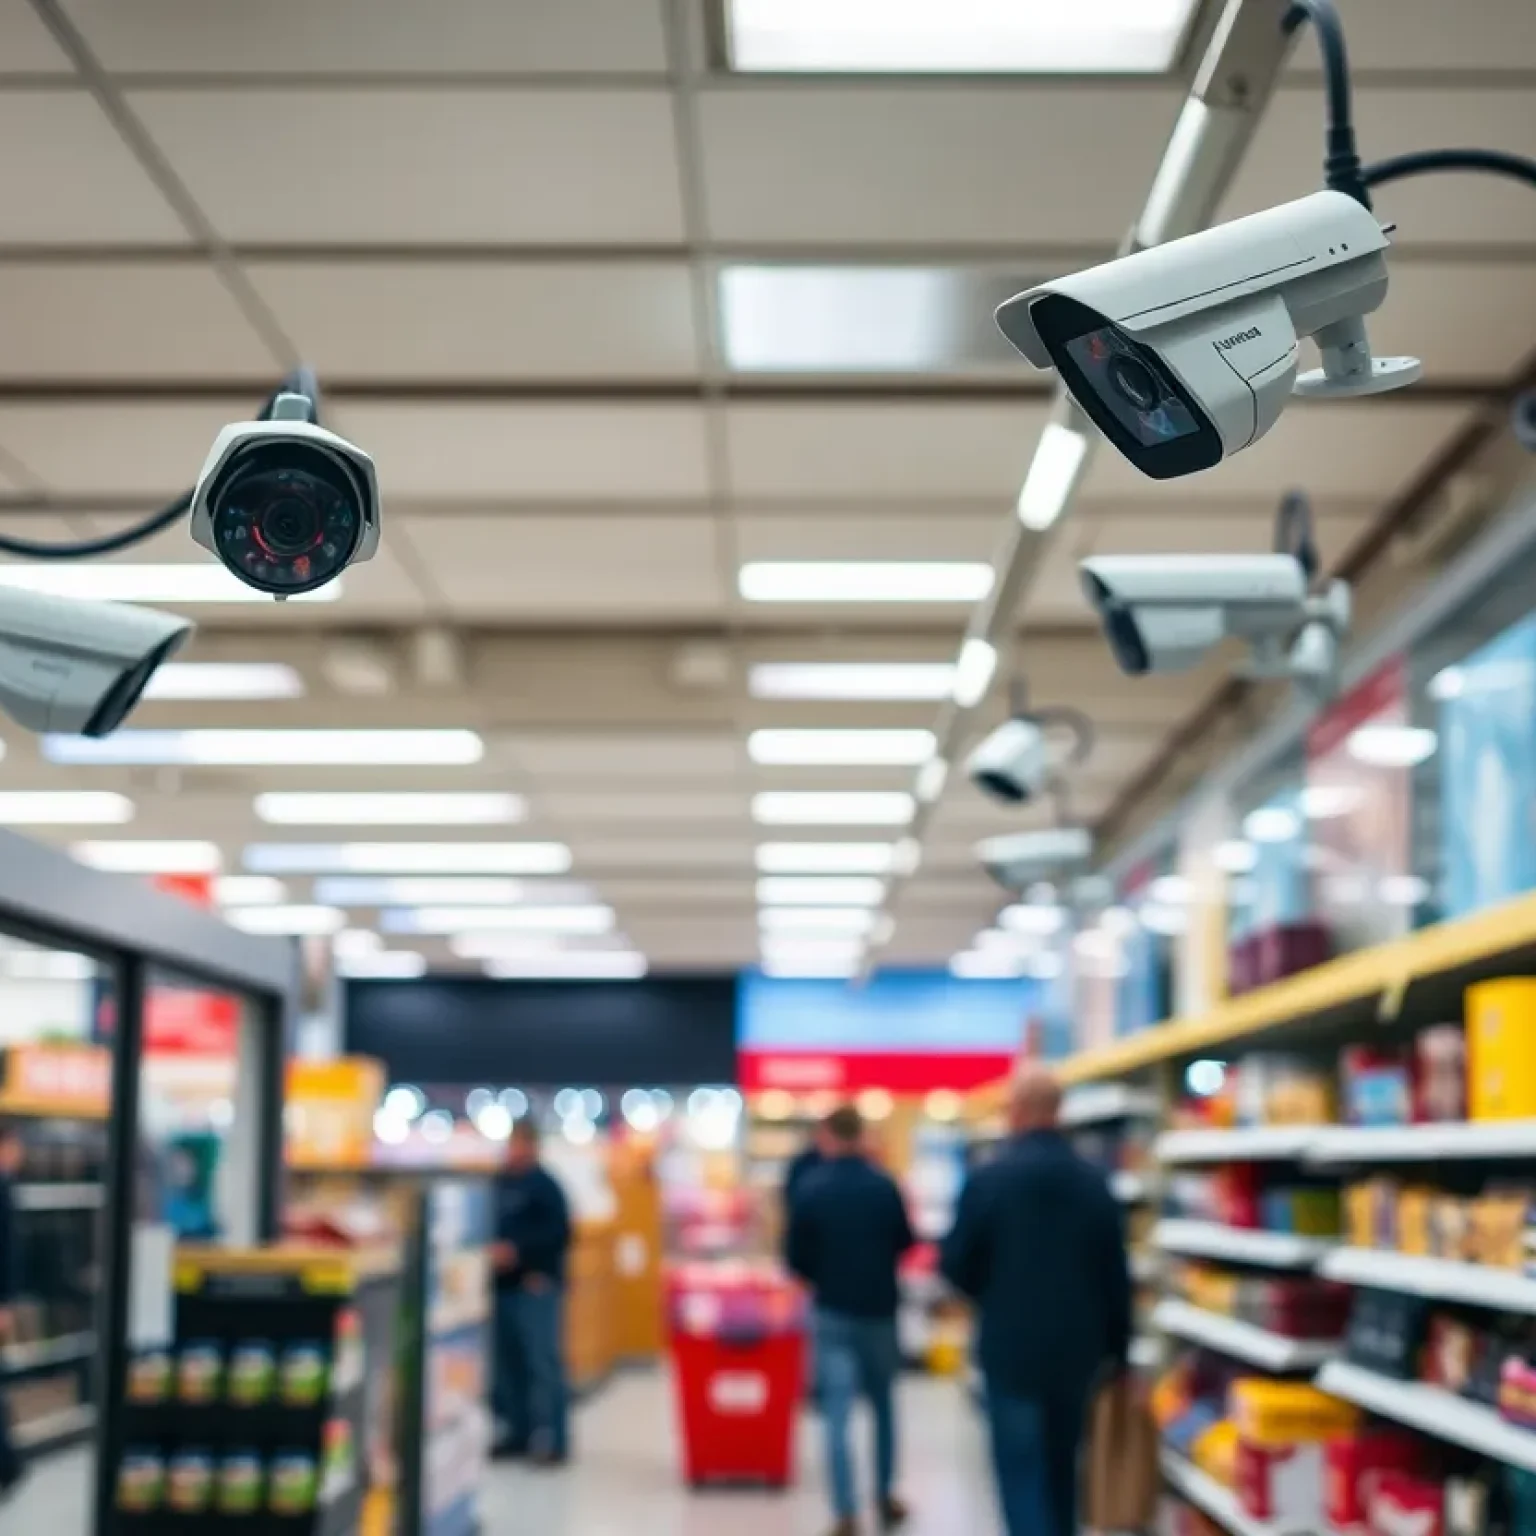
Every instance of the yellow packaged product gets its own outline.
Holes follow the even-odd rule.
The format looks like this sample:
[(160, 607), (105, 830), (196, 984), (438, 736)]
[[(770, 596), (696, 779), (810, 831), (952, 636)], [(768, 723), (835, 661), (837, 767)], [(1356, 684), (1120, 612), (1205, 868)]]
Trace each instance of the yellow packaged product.
[(1212, 1425), (1195, 1439), (1191, 1446), (1190, 1457), (1195, 1467), (1226, 1487), (1232, 1487), (1236, 1482), (1239, 1435), (1237, 1425), (1230, 1419), (1223, 1419)]
[(1470, 1255), (1475, 1262), (1498, 1268), (1523, 1270), (1525, 1262), (1525, 1232), (1531, 1208), (1531, 1198), (1525, 1190), (1505, 1190), (1490, 1191), (1471, 1202), (1469, 1243)]
[(1360, 1410), (1305, 1383), (1282, 1382), (1260, 1378), (1240, 1378), (1229, 1388), (1229, 1411), (1241, 1438), (1260, 1447), (1275, 1449), (1303, 1443), (1315, 1443), (1352, 1432), (1361, 1420)]
[(1430, 1252), (1433, 1257), (1467, 1263), (1472, 1259), (1471, 1205), (1464, 1197), (1438, 1193), (1432, 1200), (1430, 1214)]
[(1434, 1191), (1423, 1186), (1410, 1186), (1400, 1190), (1397, 1199), (1396, 1228), (1399, 1250), (1405, 1254), (1417, 1256), (1428, 1256), (1431, 1252), (1430, 1220)]
[(1515, 977), (1487, 981), (1468, 986), (1465, 997), (1469, 1115), (1476, 1121), (1536, 1118), (1536, 978)]

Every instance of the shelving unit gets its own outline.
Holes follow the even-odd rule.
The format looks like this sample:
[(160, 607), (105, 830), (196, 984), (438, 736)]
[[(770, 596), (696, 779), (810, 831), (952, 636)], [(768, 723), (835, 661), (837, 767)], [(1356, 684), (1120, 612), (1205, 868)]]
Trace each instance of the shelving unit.
[(95, 1427), (97, 1416), (95, 1408), (88, 1404), (81, 1404), (58, 1412), (27, 1421), (15, 1427), (11, 1436), (18, 1449), (35, 1453), (74, 1439)]
[(1316, 1130), (1305, 1152), (1309, 1161), (1322, 1164), (1348, 1164), (1525, 1158), (1536, 1159), (1536, 1120), (1501, 1121), (1376, 1127), (1333, 1126)]
[(1122, 1083), (1099, 1083), (1072, 1090), (1065, 1096), (1060, 1115), (1062, 1128), (1073, 1129), (1129, 1118), (1155, 1116), (1160, 1111), (1157, 1095), (1151, 1091), (1137, 1089)]
[(1211, 1312), (1179, 1300), (1165, 1299), (1152, 1312), (1152, 1326), (1177, 1337), (1278, 1374), (1313, 1370), (1336, 1354), (1340, 1345), (1335, 1341), (1300, 1340), (1277, 1334), (1238, 1319)]
[(1222, 1485), (1171, 1449), (1164, 1447), (1160, 1457), (1161, 1469), (1169, 1485), (1234, 1536), (1305, 1536), (1302, 1528), (1256, 1520), (1245, 1511), (1232, 1490)]
[(18, 1184), (13, 1191), (13, 1204), (18, 1211), (44, 1212), (100, 1209), (105, 1200), (105, 1188), (100, 1182), (57, 1183), (36, 1182)]
[(1318, 1271), (1328, 1278), (1368, 1288), (1409, 1293), (1420, 1296), (1527, 1315), (1536, 1316), (1536, 1280), (1516, 1272), (1483, 1265), (1407, 1255), (1391, 1251), (1356, 1248), (1338, 1248), (1322, 1256)]
[(1225, 1226), (1219, 1223), (1191, 1220), (1170, 1219), (1159, 1222), (1152, 1232), (1152, 1243), (1165, 1252), (1195, 1257), (1221, 1259), (1241, 1264), (1289, 1270), (1311, 1269), (1335, 1245), (1331, 1240)]
[(1168, 1165), (1231, 1162), (1288, 1161), (1302, 1159), (1317, 1133), (1317, 1127), (1287, 1126), (1181, 1131), (1173, 1131), (1160, 1136), (1154, 1145), (1154, 1152), (1160, 1162)]

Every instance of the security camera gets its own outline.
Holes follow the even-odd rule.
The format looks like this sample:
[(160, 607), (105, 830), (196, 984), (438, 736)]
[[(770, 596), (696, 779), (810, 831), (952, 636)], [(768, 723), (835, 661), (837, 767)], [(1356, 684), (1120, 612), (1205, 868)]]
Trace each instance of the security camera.
[(99, 737), (111, 734), (134, 708), (155, 670), (182, 644), (194, 628), (190, 621), (152, 609), (114, 603), (65, 598), (0, 586), (0, 708), (26, 730)]
[(1526, 391), (1516, 397), (1511, 410), (1511, 424), (1518, 443), (1527, 453), (1536, 453), (1536, 391)]
[(980, 790), (1010, 805), (1026, 803), (1050, 784), (1051, 758), (1044, 730), (1034, 718), (1011, 718), (989, 734), (972, 752), (967, 762), (967, 774)]
[(365, 451), (315, 423), (313, 399), (300, 393), (281, 393), (272, 402), (269, 419), (233, 423), (220, 430), (193, 492), (191, 527), (193, 540), (216, 555), (240, 581), (279, 600), (313, 591), (331, 582), (350, 564), (372, 558), (379, 545), (381, 506), (374, 461)]
[(1019, 895), (1044, 878), (1069, 872), (1085, 866), (1093, 854), (1093, 835), (1088, 828), (1077, 826), (1063, 826), (1034, 831), (1001, 835), (987, 839), (976, 845), (976, 855), (989, 876), (1008, 891)]
[(1320, 685), (1331, 679), (1336, 664), (1338, 639), (1348, 630), (1351, 593), (1346, 583), (1335, 581), (1319, 594), (1310, 593), (1308, 567), (1293, 554), (1260, 555), (1171, 555), (1094, 557), (1079, 563), (1083, 589), (1101, 619), (1113, 654), (1122, 671), (1131, 675), (1188, 670), (1228, 635), (1246, 641), (1252, 652), (1250, 676), (1294, 677)]
[[(1121, 453), (1150, 478), (1167, 479), (1202, 471), (1256, 442), (1274, 426), (1291, 394), (1342, 396), (1382, 392), (1411, 384), (1423, 371), (1416, 358), (1372, 358), (1363, 318), (1381, 305), (1387, 293), (1387, 233), (1361, 203), (1341, 192), (1325, 191), (1080, 272), (1019, 294), (998, 308), (996, 321), (1011, 344), (1039, 369), (1056, 368), (1067, 391)], [(1323, 367), (1298, 376), (1299, 337), (1315, 339)]]

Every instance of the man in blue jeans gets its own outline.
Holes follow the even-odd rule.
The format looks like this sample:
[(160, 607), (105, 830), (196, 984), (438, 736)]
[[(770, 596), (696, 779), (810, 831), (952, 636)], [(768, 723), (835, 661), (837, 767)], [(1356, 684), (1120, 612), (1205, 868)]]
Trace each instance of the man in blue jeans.
[(526, 1118), (515, 1126), (508, 1148), (506, 1170), (496, 1189), (496, 1241), (492, 1249), (496, 1276), (496, 1356), (494, 1362), (493, 1397), (498, 1426), (497, 1455), (526, 1455), (538, 1466), (557, 1466), (569, 1459), (568, 1392), (563, 1354), (563, 1288), (571, 1231), (567, 1202), (559, 1185), (539, 1161), (538, 1129)]
[(789, 1215), (786, 1250), (787, 1264), (810, 1286), (814, 1301), (814, 1355), (836, 1525), (833, 1536), (855, 1536), (860, 1503), (849, 1443), (849, 1422), (860, 1395), (869, 1401), (874, 1418), (876, 1514), (883, 1529), (892, 1530), (905, 1522), (909, 1512), (895, 1493), (897, 1442), (894, 1395), (901, 1360), (896, 1325), (899, 1259), (914, 1243), (902, 1195), (893, 1181), (864, 1156), (864, 1126), (856, 1110), (846, 1106), (829, 1115), (822, 1126), (823, 1163), (798, 1186)]
[(996, 1477), (1008, 1536), (1075, 1536), (1081, 1435), (1092, 1392), (1107, 1368), (1126, 1370), (1131, 1330), (1131, 1286), (1119, 1207), (1102, 1172), (1077, 1155), (1057, 1129), (1061, 1092), (1048, 1070), (1032, 1066), (1018, 1078), (1010, 1098), (1010, 1143), (997, 1160), (974, 1173), (963, 1192), (953, 1230), (943, 1246), (941, 1269), (948, 1280), (977, 1304), (980, 1313), (979, 1360), (983, 1371)]

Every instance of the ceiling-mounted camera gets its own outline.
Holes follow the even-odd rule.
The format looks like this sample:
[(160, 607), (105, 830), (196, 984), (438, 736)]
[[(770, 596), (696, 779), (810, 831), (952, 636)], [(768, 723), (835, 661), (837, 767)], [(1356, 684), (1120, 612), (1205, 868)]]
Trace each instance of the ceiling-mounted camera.
[(157, 668), (185, 641), (195, 627), (190, 621), (146, 607), (66, 598), (0, 585), (0, 709), (27, 730), (98, 737), (110, 735), (134, 707)]
[(280, 600), (324, 587), (351, 564), (372, 558), (380, 542), (381, 508), (373, 458), (357, 446), (317, 424), (314, 394), (278, 393), (264, 419), (231, 424), (221, 430), (199, 476), (192, 500), (191, 531), (194, 541), (215, 554), (240, 581)]
[[(986, 736), (971, 753), (967, 761), (967, 774), (980, 791), (1006, 804), (1019, 805), (1061, 787), (1060, 770), (1067, 762), (1081, 762), (1092, 748), (1092, 723), (1078, 711), (1066, 707), (1028, 708), (1023, 680), (1014, 683), (1010, 718)], [(1053, 734), (1063, 730), (1070, 739), (1064, 751)]]
[[(1423, 371), (1415, 358), (1372, 358), (1363, 320), (1387, 297), (1387, 235), (1367, 207), (1340, 191), (1325, 191), (1041, 285), (1004, 302), (995, 315), (1003, 334), (1036, 368), (1055, 368), (1068, 392), (1118, 450), (1146, 475), (1163, 480), (1202, 471), (1257, 441), (1274, 426), (1292, 393), (1337, 396), (1377, 393), (1412, 383)], [(1314, 338), (1323, 367), (1297, 377), (1300, 337)]]
[(976, 846), (976, 854), (987, 874), (1008, 892), (1021, 894), (1040, 881), (1061, 878), (1085, 867), (1092, 857), (1094, 845), (1093, 833), (1087, 828), (1079, 826), (1061, 826), (1034, 831), (1005, 834), (986, 839)]

